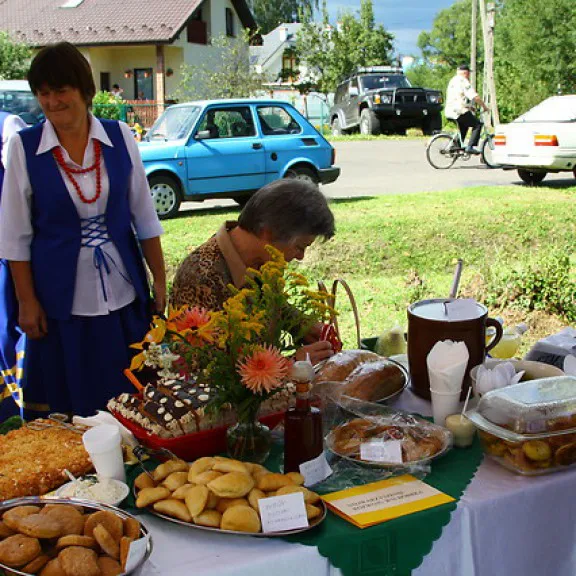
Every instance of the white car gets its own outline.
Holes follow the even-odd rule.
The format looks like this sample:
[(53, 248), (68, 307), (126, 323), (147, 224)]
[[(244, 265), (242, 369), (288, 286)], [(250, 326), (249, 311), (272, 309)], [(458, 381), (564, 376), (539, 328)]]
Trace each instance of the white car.
[(536, 184), (542, 181), (548, 172), (571, 171), (576, 178), (576, 94), (548, 98), (509, 124), (498, 126), (495, 135), (493, 157), (494, 162), (508, 168), (516, 168), (521, 179), (528, 184)]

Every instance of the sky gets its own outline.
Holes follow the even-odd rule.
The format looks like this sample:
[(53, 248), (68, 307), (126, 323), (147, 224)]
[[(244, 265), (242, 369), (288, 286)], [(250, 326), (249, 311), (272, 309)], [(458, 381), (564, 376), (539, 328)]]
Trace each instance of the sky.
[[(452, 5), (455, 0), (372, 0), (376, 22), (383, 25), (386, 30), (393, 33), (395, 37), (395, 48), (397, 53), (401, 55), (412, 55), (419, 56), (420, 52), (417, 46), (417, 39), (420, 32), (424, 30), (430, 30), (437, 12)], [(331, 17), (331, 21), (335, 22), (338, 12), (349, 11), (358, 14), (360, 6), (360, 0), (327, 0), (327, 6)]]

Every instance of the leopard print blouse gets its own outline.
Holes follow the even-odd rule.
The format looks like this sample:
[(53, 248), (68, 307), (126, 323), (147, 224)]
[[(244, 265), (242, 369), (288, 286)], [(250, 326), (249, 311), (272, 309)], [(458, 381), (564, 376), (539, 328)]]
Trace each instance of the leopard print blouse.
[(213, 237), (190, 253), (180, 265), (177, 271), (173, 282), (170, 300), (171, 305), (178, 308), (185, 305), (202, 307), (208, 310), (221, 310), (224, 302), (231, 296), (228, 285), (233, 283), (232, 275), (218, 244), (216, 236)]

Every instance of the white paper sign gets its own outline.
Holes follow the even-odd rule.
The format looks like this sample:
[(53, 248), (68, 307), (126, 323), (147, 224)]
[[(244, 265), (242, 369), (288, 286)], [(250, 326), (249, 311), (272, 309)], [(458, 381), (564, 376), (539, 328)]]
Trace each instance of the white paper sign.
[(360, 448), (360, 454), (361, 460), (368, 461), (378, 462), (403, 463), (401, 445), (402, 447), (402, 440), (392, 440), (374, 439), (370, 441), (361, 443)]
[(446, 302), (446, 309), (447, 315), (450, 320), (465, 320), (477, 318), (479, 317), (479, 310), (476, 301), (473, 299), (457, 299), (457, 300)]
[(262, 525), (262, 531), (266, 533), (283, 531), (306, 527), (309, 525), (307, 517), (303, 492), (298, 492), (280, 496), (259, 499), (259, 509)]
[(326, 459), (324, 452), (323, 452), (317, 457), (304, 463), (300, 464), (299, 469), (300, 473), (304, 476), (305, 480), (304, 485), (307, 487), (312, 486), (322, 481), (332, 474), (332, 470)]
[(130, 543), (128, 556), (126, 561), (126, 565), (125, 572), (128, 572), (134, 569), (145, 555), (149, 539), (148, 535), (145, 537), (143, 537)]

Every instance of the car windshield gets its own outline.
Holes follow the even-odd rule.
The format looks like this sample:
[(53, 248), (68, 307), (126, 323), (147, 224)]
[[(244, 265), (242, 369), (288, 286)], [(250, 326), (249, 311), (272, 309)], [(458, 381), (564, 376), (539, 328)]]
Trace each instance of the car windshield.
[(12, 113), (18, 115), (28, 124), (34, 124), (41, 121), (44, 117), (40, 107), (35, 97), (32, 92), (5, 90), (0, 90), (0, 110)]
[(197, 106), (179, 106), (168, 108), (158, 119), (147, 134), (147, 139), (150, 141), (157, 140), (172, 141), (184, 138), (190, 133), (192, 127), (198, 116), (200, 108)]
[(376, 74), (372, 75), (361, 76), (359, 79), (364, 90), (386, 89), (405, 88), (410, 88), (411, 84), (405, 76), (401, 74), (393, 74), (379, 75)]
[(547, 122), (571, 122), (576, 121), (576, 97), (552, 97), (542, 102), (513, 121), (516, 123)]

